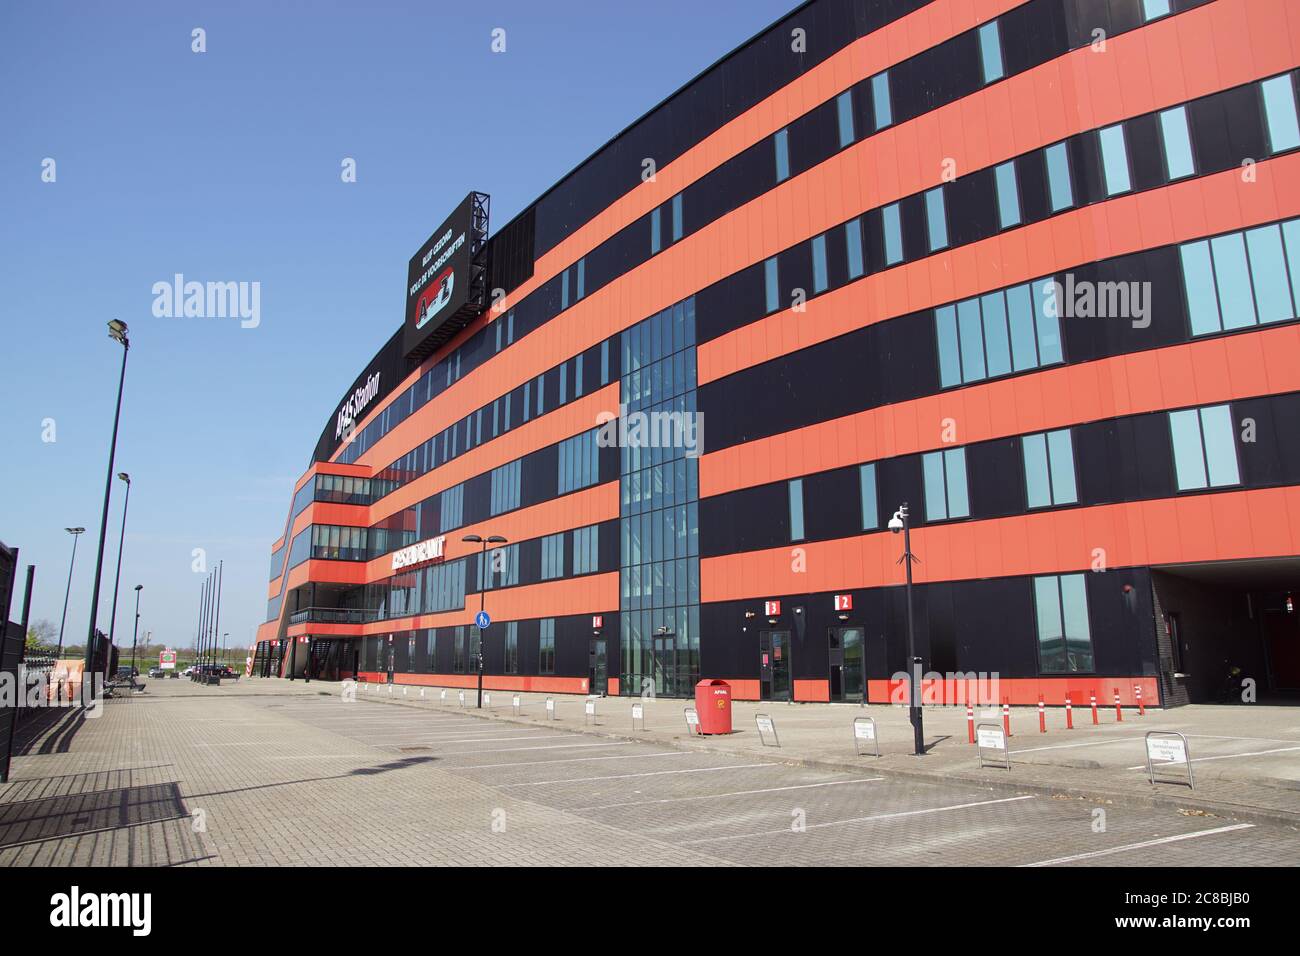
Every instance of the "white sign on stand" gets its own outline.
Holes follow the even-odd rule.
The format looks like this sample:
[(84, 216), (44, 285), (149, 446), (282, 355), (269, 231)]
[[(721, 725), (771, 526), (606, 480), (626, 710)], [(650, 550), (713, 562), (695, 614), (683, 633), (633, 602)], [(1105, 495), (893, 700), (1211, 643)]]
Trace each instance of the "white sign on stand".
[[(1184, 734), (1170, 731), (1150, 731), (1145, 736), (1146, 759), (1149, 781), (1153, 787), (1158, 781), (1156, 767), (1181, 766), (1186, 768), (1186, 779), (1177, 781), (1186, 783), (1189, 788), (1195, 789), (1188, 743)], [(1166, 778), (1165, 782), (1176, 782)]]
[(515, 716), (520, 715), (521, 699), (519, 694), (514, 694), (512, 697), (512, 706)]
[(643, 704), (639, 702), (632, 704), (631, 709), (632, 727), (634, 731), (637, 730), (637, 726), (638, 720), (641, 724), (641, 730), (645, 730)]
[[(781, 747), (776, 730), (774, 720), (770, 715), (764, 714), (756, 714), (755, 718), (756, 722), (756, 726), (763, 746), (772, 746)], [(773, 743), (769, 744), (767, 739), (771, 737)]]
[[(977, 758), (979, 767), (992, 766), (1000, 766), (1009, 770), (1011, 766), (1009, 750), (1004, 729), (1000, 724), (992, 723), (982, 723), (977, 725), (976, 730)], [(985, 750), (994, 752), (994, 759), (1001, 763), (986, 763)]]
[(693, 706), (688, 706), (684, 708), (684, 717), (689, 733), (694, 734), (701, 733), (698, 713)]
[(595, 700), (591, 699), (586, 699), (584, 707), (584, 723), (594, 722), (596, 714)]
[(856, 717), (853, 722), (855, 750), (858, 755), (862, 754), (862, 741), (868, 741), (873, 747), (875, 757), (880, 757), (879, 743), (874, 719), (870, 717)]
[(548, 718), (554, 720), (555, 718), (555, 702), (553, 698), (547, 696), (545, 707)]

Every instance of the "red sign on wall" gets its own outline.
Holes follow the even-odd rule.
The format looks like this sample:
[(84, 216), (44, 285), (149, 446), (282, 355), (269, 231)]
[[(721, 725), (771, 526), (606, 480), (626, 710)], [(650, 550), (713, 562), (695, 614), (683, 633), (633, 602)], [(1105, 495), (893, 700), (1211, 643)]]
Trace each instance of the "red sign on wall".
[(775, 616), (779, 616), (781, 612), (781, 606), (780, 601), (766, 601), (764, 605), (764, 614), (770, 617)]
[(593, 629), (597, 629), (603, 626), (603, 615), (592, 615), (592, 625)]
[(834, 596), (834, 610), (839, 611), (849, 611), (853, 609), (852, 594), (838, 594)]

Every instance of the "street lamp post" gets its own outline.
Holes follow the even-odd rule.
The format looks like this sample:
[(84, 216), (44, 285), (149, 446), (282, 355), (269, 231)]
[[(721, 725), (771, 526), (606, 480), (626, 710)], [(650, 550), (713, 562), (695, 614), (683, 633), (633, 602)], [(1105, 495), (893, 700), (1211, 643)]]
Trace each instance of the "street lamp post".
[(65, 602), (61, 620), (56, 660), (61, 658), (61, 651), (63, 642), (64, 630), (75, 561), (78, 538), (85, 531), (85, 527), (70, 527), (64, 529), (73, 536), (74, 542), (70, 561), (67, 585), (65, 592)]
[(906, 565), (906, 593), (907, 615), (909, 693), (909, 718), (914, 731), (914, 754), (920, 756), (925, 754), (923, 719), (920, 692), (920, 658), (916, 656), (915, 643), (913, 601), (913, 580), (912, 563), (917, 560), (910, 547), (910, 525), (908, 504), (904, 502), (889, 521), (888, 528), (893, 533), (903, 532), (904, 538), (904, 552), (899, 561)]
[(108, 322), (109, 336), (123, 346), (122, 361), (108, 464), (96, 564), (89, 617), (87, 642), (85, 652), (85, 667), (88, 676), (93, 667), (96, 632), (98, 603), (100, 592), (104, 551), (111, 493), (116, 445), (119, 427), (126, 365), (130, 347), (127, 324), (116, 319)]
[(117, 477), (124, 482), (126, 486), (118, 552), (110, 622), (109, 641), (110, 649), (114, 643), (116, 612), (120, 582), (125, 530), (131, 485), (131, 478), (127, 472), (119, 472)]
[(138, 627), (140, 616), (139, 609), (140, 595), (143, 585), (137, 584), (134, 589), (136, 593), (136, 597), (135, 620), (133, 634), (133, 640), (131, 664), (131, 679), (132, 687), (134, 690), (136, 671), (136, 658), (138, 635)]
[[(506, 538), (498, 535), (493, 535), (484, 537), (474, 534), (463, 536), (462, 541), (468, 543), (478, 543), (482, 544), (481, 573), (479, 582), (480, 600), (480, 614), (484, 613), (485, 607), (486, 581), (488, 572), (486, 554), (488, 544), (503, 544), (508, 543)], [(478, 653), (476, 657), (477, 685), (477, 708), (482, 709), (483, 690), (485, 629), (479, 627)]]

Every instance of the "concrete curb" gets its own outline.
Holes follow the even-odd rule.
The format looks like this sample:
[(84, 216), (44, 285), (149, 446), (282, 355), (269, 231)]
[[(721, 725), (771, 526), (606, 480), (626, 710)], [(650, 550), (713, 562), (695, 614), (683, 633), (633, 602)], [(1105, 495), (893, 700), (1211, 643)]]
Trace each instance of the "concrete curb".
[(1008, 771), (989, 770), (987, 776), (976, 772), (931, 771), (907, 769), (823, 758), (794, 756), (777, 748), (745, 749), (740, 750), (707, 746), (695, 739), (657, 736), (652, 732), (636, 735), (605, 729), (600, 726), (572, 727), (559, 722), (515, 717), (508, 708), (481, 711), (473, 707), (438, 706), (437, 702), (380, 694), (360, 696), (356, 699), (469, 716), (527, 727), (551, 726), (588, 736), (642, 743), (655, 743), (685, 752), (696, 752), (735, 757), (762, 758), (789, 765), (851, 773), (870, 773), (927, 783), (954, 782), (1015, 794), (1032, 793), (1050, 797), (1063, 797), (1144, 808), (1198, 811), (1245, 822), (1277, 824), (1300, 829), (1300, 813), (1242, 804), (1204, 799), (1185, 789), (1178, 793), (1144, 793), (1098, 786), (1073, 784), (1060, 785), (998, 777)]

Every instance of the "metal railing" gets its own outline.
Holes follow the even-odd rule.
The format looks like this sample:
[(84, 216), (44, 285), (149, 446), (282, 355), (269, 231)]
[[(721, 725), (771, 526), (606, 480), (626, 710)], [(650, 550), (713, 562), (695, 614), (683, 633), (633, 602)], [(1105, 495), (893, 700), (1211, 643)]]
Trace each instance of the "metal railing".
[(379, 619), (379, 611), (375, 609), (350, 609), (310, 607), (291, 613), (289, 620), (290, 625), (306, 622), (317, 623), (330, 623), (353, 624), (368, 623)]

